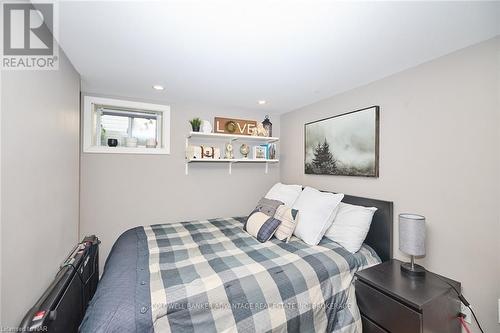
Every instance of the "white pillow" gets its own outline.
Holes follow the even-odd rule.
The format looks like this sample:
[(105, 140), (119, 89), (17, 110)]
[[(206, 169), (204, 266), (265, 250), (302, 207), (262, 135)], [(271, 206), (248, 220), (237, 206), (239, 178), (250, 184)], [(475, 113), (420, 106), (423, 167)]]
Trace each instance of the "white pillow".
[(278, 200), (284, 203), (288, 207), (292, 207), (292, 206), (302, 192), (302, 185), (288, 185), (280, 183), (276, 183), (268, 192), (265, 196), (265, 198), (274, 200)]
[(301, 239), (306, 243), (312, 245), (317, 245), (320, 241), (325, 233), (332, 224), (335, 216), (335, 208), (343, 198), (345, 194), (335, 194), (327, 192), (321, 192), (318, 190), (307, 186), (302, 192), (291, 208), (299, 210), (300, 214), (300, 218), (294, 231), (294, 235)]
[(366, 237), (370, 227), (373, 216), (377, 208), (373, 207), (367, 207), (348, 204), (344, 203), (340, 203), (333, 223), (324, 236), (329, 238), (339, 244), (347, 250), (352, 253), (358, 252)]

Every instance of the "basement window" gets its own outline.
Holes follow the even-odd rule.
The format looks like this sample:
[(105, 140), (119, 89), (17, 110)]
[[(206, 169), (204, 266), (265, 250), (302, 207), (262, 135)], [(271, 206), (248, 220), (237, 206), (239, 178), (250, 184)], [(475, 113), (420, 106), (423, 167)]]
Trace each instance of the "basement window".
[(112, 153), (169, 154), (170, 122), (170, 110), (168, 106), (155, 104), (134, 102), (114, 99), (84, 96), (84, 153)]

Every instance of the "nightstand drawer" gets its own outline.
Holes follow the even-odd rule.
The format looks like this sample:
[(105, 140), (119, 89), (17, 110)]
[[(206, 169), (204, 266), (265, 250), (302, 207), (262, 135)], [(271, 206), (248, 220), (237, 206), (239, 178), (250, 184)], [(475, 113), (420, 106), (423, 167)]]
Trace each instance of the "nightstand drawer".
[(421, 314), (366, 284), (358, 279), (355, 284), (356, 296), (358, 305), (362, 314), (378, 325), (393, 333), (421, 333)]
[(388, 333), (388, 332), (374, 323), (369, 319), (363, 315), (361, 315), (362, 325), (362, 332), (365, 333)]

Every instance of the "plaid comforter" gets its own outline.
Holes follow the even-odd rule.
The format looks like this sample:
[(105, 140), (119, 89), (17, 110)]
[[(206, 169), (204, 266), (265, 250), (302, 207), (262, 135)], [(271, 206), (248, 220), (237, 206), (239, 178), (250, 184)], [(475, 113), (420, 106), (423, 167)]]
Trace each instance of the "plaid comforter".
[(309, 246), (293, 236), (289, 243), (284, 243), (274, 238), (263, 244), (242, 230), (242, 218), (227, 218), (147, 226), (144, 230), (149, 252), (149, 259), (151, 303), (151, 314), (155, 332), (295, 332), (361, 332), (360, 317), (354, 294), (353, 277), (356, 271), (380, 262), (377, 255), (369, 247), (363, 246), (359, 252), (353, 255), (325, 237), (318, 246)]

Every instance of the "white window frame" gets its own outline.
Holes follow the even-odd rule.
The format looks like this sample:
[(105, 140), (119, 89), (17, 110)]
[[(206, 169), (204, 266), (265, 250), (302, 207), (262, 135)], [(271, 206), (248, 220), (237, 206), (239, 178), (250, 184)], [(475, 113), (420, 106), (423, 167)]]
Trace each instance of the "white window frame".
[[(166, 105), (155, 104), (115, 99), (90, 96), (84, 96), (83, 125), (83, 153), (107, 153), (130, 154), (170, 154), (170, 107)], [(125, 147), (113, 147), (93, 145), (94, 125), (94, 113), (95, 105), (105, 105), (122, 108), (149, 111), (162, 112), (161, 118), (162, 122), (161, 138), (162, 146), (157, 148)]]

